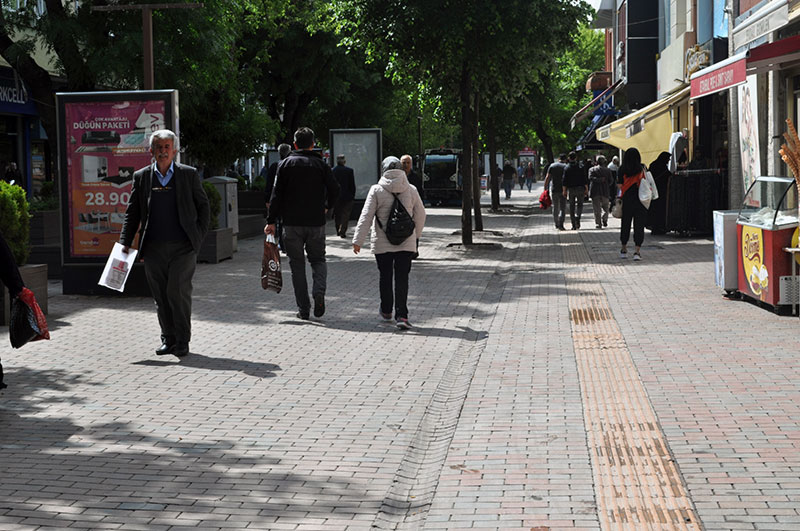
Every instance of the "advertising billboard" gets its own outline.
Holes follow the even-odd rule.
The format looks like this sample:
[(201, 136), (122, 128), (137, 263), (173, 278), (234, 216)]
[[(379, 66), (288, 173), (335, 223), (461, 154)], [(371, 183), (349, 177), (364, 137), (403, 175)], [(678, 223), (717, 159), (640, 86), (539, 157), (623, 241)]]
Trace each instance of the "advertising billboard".
[(59, 127), (60, 180), (62, 201), (63, 250), (64, 262), (104, 261), (119, 238), (125, 211), (129, 200), (134, 171), (150, 164), (149, 137), (153, 131), (166, 128), (175, 130), (177, 95), (175, 91), (58, 93)]

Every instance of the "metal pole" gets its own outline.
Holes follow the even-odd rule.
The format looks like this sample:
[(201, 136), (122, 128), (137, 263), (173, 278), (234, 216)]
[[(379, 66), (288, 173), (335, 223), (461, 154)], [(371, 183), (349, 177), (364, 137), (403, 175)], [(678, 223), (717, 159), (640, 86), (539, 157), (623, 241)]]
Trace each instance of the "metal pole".
[(142, 12), (143, 40), (144, 70), (144, 90), (154, 90), (154, 68), (153, 45), (153, 37), (152, 10), (148, 7), (143, 7)]
[(421, 182), (423, 182), (423, 190), (424, 188), (423, 163), (423, 150), (422, 143), (421, 128), (422, 116), (418, 114), (418, 159), (419, 177)]

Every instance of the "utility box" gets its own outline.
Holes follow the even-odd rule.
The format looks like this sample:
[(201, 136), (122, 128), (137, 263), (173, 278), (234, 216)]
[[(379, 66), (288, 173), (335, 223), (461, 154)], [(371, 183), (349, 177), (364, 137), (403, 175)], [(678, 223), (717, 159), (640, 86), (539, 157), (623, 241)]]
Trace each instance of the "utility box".
[(234, 178), (221, 176), (215, 176), (206, 180), (215, 186), (221, 197), (221, 207), (218, 222), (219, 228), (231, 228), (233, 232), (234, 252), (238, 247), (237, 242), (239, 230), (238, 215), (238, 180)]

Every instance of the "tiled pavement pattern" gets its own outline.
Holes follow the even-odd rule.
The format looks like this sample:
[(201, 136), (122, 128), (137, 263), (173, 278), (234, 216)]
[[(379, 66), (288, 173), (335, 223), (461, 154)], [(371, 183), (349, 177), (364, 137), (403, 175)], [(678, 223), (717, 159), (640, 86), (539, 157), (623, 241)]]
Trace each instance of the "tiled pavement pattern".
[(144, 299), (55, 296), (50, 300), (52, 341), (1, 352), (11, 386), (0, 395), (0, 529), (276, 529), (465, 528), (506, 529), (612, 528), (598, 509), (597, 470), (586, 429), (582, 387), (570, 303), (577, 282), (602, 295), (621, 338), (701, 525), (706, 529), (800, 529), (800, 386), (798, 318), (777, 316), (747, 303), (724, 300), (713, 284), (710, 240), (647, 236), (642, 263), (620, 262), (615, 229), (557, 233), (548, 214), (529, 208), (539, 193), (518, 192), (502, 214), (485, 214), (486, 228), (500, 233), (477, 236), (477, 241), (502, 245), (465, 251), (457, 246), (458, 213), (452, 209), (430, 209), (422, 255), (412, 270), (411, 317), (417, 328), (405, 333), (377, 321), (377, 269), (370, 254), (354, 256), (344, 241), (330, 235), (328, 313), (320, 320), (296, 321), (289, 278), (282, 294), (263, 293), (258, 284), (260, 240), (242, 240), (234, 260), (198, 267), (195, 285), (193, 354), (180, 362), (152, 355), (158, 332), (151, 301)]

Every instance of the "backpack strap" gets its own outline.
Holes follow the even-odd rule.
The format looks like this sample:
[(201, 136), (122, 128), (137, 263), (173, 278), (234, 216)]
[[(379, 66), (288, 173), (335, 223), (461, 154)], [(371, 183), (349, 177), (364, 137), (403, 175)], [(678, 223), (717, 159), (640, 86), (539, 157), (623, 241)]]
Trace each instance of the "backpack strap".
[[(379, 218), (377, 214), (377, 208), (376, 211), (375, 218), (380, 228), (385, 232), (385, 229)], [(400, 201), (397, 194), (395, 193), (390, 192), (393, 196), (395, 201)], [(390, 216), (391, 214), (391, 206), (390, 208)], [(387, 221), (388, 223), (388, 218)]]

